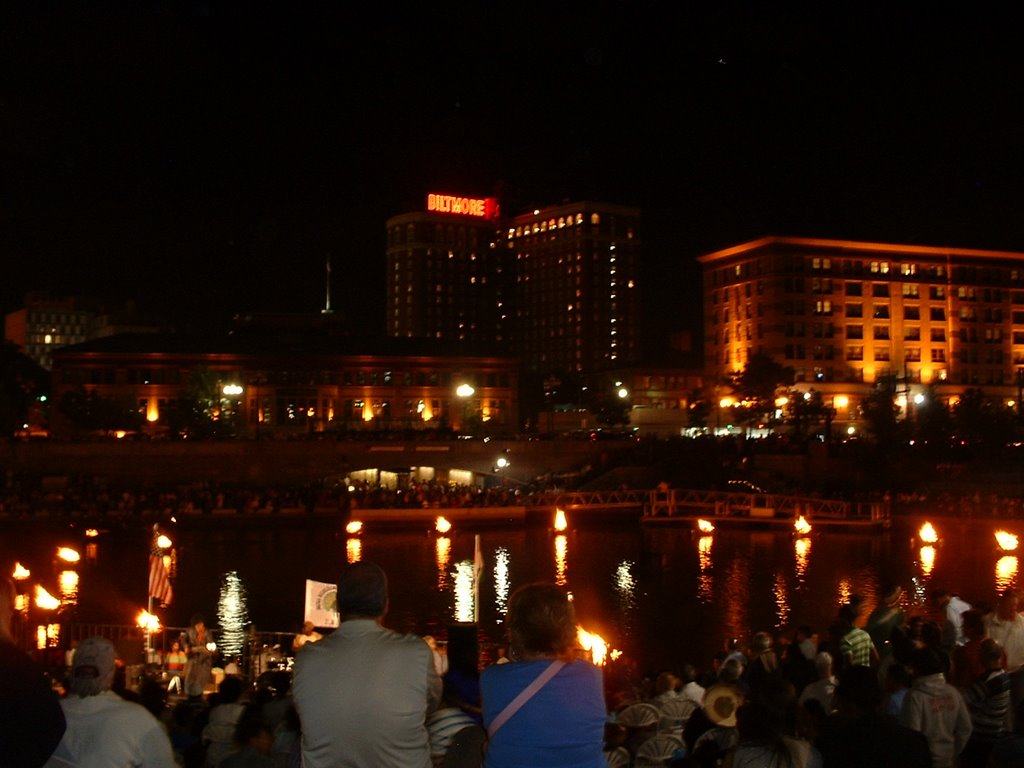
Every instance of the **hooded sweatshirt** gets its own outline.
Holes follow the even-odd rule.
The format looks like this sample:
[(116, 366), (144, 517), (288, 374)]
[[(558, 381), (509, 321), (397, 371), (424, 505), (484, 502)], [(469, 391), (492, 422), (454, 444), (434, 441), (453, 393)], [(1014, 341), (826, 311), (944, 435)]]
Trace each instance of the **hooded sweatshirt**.
[(932, 757), (933, 768), (952, 768), (971, 734), (972, 726), (967, 708), (958, 690), (945, 682), (943, 673), (920, 676), (914, 680), (905, 698), (901, 718), (903, 724), (923, 733), (926, 737)]

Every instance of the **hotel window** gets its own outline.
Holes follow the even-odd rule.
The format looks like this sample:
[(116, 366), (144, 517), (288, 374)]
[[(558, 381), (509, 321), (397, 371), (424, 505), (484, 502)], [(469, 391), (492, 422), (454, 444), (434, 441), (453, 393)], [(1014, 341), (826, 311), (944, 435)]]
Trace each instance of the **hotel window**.
[(936, 300), (940, 300), (945, 298), (945, 286), (930, 286), (929, 291), (929, 295), (931, 299)]
[(902, 293), (905, 298), (919, 298), (919, 286), (916, 284), (906, 283), (902, 285)]
[(904, 320), (920, 320), (920, 308), (916, 306), (904, 306)]
[(963, 321), (974, 321), (977, 319), (975, 307), (960, 307), (960, 319)]
[(901, 273), (904, 275), (913, 275), (917, 273), (917, 269), (915, 264), (909, 264), (905, 263), (901, 265)]
[(870, 265), (870, 272), (875, 273), (887, 274), (889, 271), (889, 266), (888, 262), (877, 262), (873, 261)]
[(863, 339), (863, 326), (859, 325), (848, 325), (846, 329), (846, 338), (851, 339)]
[(872, 295), (876, 297), (889, 297), (889, 285), (884, 283), (876, 283), (872, 285)]
[(946, 339), (945, 332), (945, 328), (932, 328), (930, 332), (930, 338), (932, 342), (944, 342)]
[(846, 316), (852, 318), (861, 318), (863, 315), (863, 306), (860, 304), (847, 304), (845, 310)]
[(945, 321), (945, 312), (944, 308), (940, 307), (932, 307), (929, 312), (931, 321)]
[(905, 327), (904, 332), (904, 340), (916, 341), (920, 339), (920, 327)]
[(815, 304), (815, 315), (832, 315), (832, 302), (829, 300), (818, 300)]
[(931, 356), (931, 362), (945, 362), (945, 349), (941, 348), (934, 348), (930, 350)]
[(890, 328), (886, 325), (877, 325), (873, 327), (873, 338), (877, 340), (888, 340), (890, 337)]
[(876, 319), (889, 319), (890, 315), (888, 305), (874, 305), (873, 310), (873, 317)]
[(874, 350), (874, 361), (890, 361), (890, 350), (886, 347), (876, 347)]
[(852, 346), (847, 348), (846, 359), (852, 361), (863, 361), (863, 346)]
[(832, 282), (830, 278), (813, 278), (811, 282), (812, 293), (832, 293)]
[(1000, 343), (1002, 340), (1002, 330), (998, 328), (985, 329), (985, 339), (986, 343)]
[(962, 300), (972, 301), (976, 300), (976, 292), (974, 287), (966, 286), (960, 286), (958, 289), (958, 297)]
[(907, 348), (905, 351), (905, 360), (908, 362), (920, 362), (921, 358), (921, 350), (918, 348)]
[(1024, 345), (1024, 332), (1020, 331), (1014, 331), (1012, 337), (1012, 343), (1015, 345)]
[(845, 284), (845, 292), (847, 296), (862, 296), (862, 283), (847, 281)]

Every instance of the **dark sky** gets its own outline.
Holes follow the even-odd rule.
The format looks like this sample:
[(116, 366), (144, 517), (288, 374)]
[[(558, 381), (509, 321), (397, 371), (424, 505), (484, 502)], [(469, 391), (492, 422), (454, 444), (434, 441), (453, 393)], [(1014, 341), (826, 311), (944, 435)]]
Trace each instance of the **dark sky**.
[(1024, 250), (1024, 75), (1015, 19), (962, 6), (960, 12), (854, 4), (797, 12), (797, 5), (655, 2), (511, 4), (495, 3), (340, 5), (334, 16), (293, 4), (142, 3), (21, 3), (0, 18), (0, 298), (9, 312), (27, 289), (96, 294), (111, 301), (131, 298), (184, 324), (250, 310), (317, 310), (323, 303), (324, 259), (333, 257), (335, 305), (356, 328), (378, 333), (383, 325), (384, 221), (391, 215), (422, 208), (427, 190), (498, 196), (508, 213), (568, 199), (601, 199), (642, 208), (647, 296), (661, 327), (692, 325), (696, 255), (766, 234)]

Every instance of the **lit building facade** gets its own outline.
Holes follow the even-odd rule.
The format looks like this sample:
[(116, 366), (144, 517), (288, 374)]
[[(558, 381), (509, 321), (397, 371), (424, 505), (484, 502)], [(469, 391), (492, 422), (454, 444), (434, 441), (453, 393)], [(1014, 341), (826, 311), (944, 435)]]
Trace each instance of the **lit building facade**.
[(332, 431), (414, 431), (440, 428), (493, 434), (514, 433), (518, 427), (518, 365), (516, 360), (471, 354), (443, 354), (438, 347), (427, 352), (420, 346), (388, 340), (357, 348), (351, 339), (310, 338), (280, 342), (264, 336), (232, 336), (222, 340), (196, 339), (174, 335), (125, 335), (101, 339), (61, 350), (54, 355), (52, 431), (60, 436), (70, 430), (58, 407), (67, 392), (83, 391), (131, 405), (145, 421), (147, 430), (157, 434), (166, 429), (185, 397), (195, 398), (197, 382), (203, 382), (217, 410), (234, 418), (237, 431), (243, 434), (297, 434)]
[(811, 239), (768, 237), (699, 257), (703, 272), (705, 357), (708, 379), (721, 380), (742, 369), (754, 353), (763, 353), (794, 370), (796, 386), (829, 394), (845, 407), (853, 408), (867, 387), (888, 377), (899, 382), (906, 397), (931, 385), (951, 399), (968, 387), (979, 388), (991, 396), (1018, 397), (1019, 373), (1024, 363), (1024, 253)]
[(489, 343), (522, 359), (525, 370), (543, 376), (592, 373), (636, 362), (639, 346), (639, 299), (640, 215), (639, 209), (597, 202), (568, 203), (502, 219), (493, 200), (430, 195), (426, 211), (392, 217), (387, 223), (387, 332), (389, 336)]
[(5, 316), (5, 339), (11, 342), (43, 368), (49, 370), (52, 364), (52, 352), (61, 347), (80, 343), (93, 337), (97, 314), (96, 307), (82, 299), (53, 297), (43, 292), (33, 292), (26, 295), (24, 307)]
[(506, 253), (496, 247), (498, 211), (494, 201), (486, 198), (463, 198), (433, 194), (428, 196), (427, 210), (391, 217), (386, 223), (386, 331), (388, 336), (403, 338), (427, 338), (445, 341), (504, 344), (507, 340), (509, 318), (507, 305), (512, 282)]
[(584, 374), (618, 368), (635, 362), (639, 352), (639, 309), (640, 210), (606, 203), (578, 202), (542, 209), (510, 219), (503, 240), (515, 267), (515, 316), (514, 349), (528, 368), (543, 375), (563, 373)]

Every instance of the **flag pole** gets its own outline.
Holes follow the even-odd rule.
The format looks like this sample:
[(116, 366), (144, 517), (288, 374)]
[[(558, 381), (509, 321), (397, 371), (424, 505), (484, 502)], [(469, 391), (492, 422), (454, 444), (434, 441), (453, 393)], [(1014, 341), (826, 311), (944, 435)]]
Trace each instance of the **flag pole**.
[[(147, 604), (147, 613), (151, 616), (153, 613), (153, 598), (149, 575), (152, 566), (150, 562), (158, 533), (158, 524), (154, 524), (149, 545), (147, 564), (147, 595), (148, 599)], [(151, 638), (151, 622), (147, 617), (145, 636), (145, 663), (148, 664), (152, 655)]]

